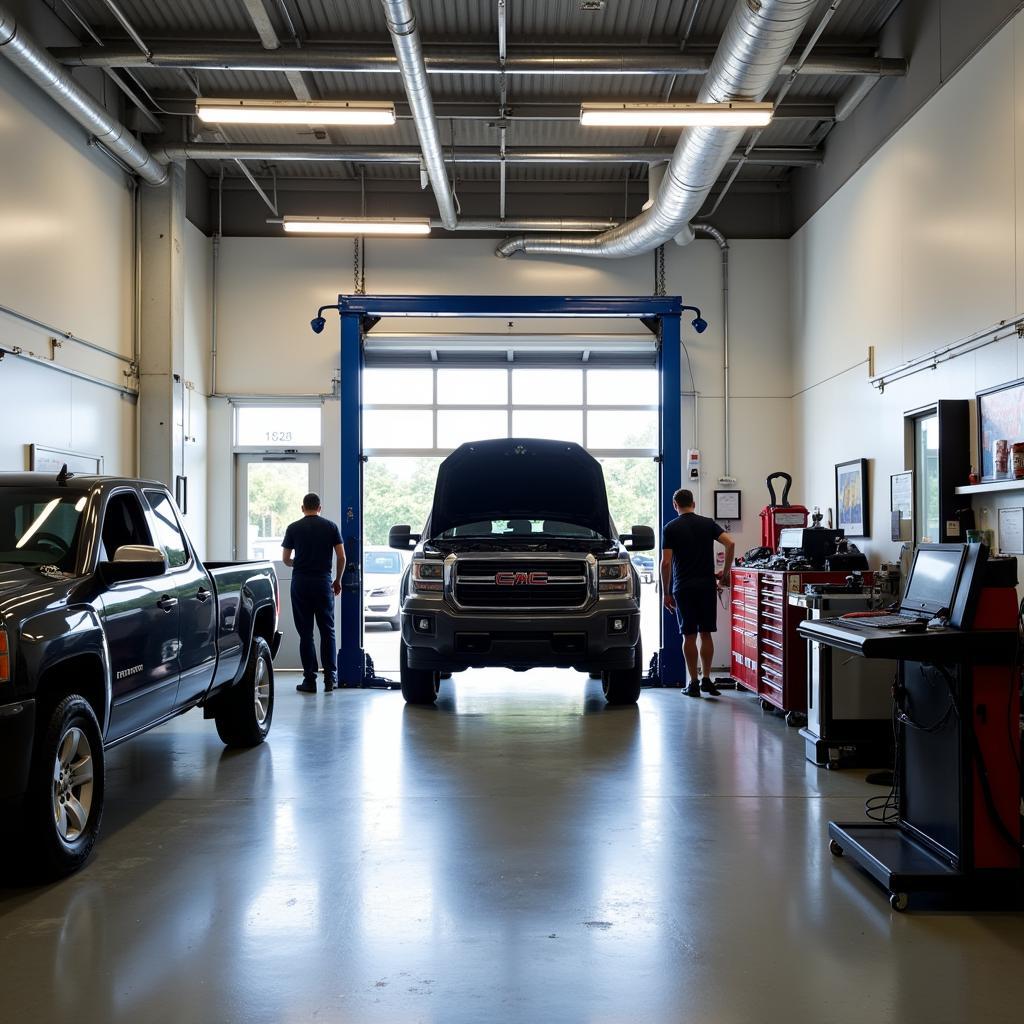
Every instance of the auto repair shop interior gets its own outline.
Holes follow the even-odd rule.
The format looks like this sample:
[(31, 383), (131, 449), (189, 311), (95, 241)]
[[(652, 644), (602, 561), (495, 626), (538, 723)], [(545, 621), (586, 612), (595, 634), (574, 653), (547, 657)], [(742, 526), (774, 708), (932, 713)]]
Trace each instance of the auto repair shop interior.
[[(4, 1019), (23, 1021), (631, 1022), (1020, 1021), (1024, 1012), (1020, 559), (1024, 554), (1024, 60), (1024, 2), (998, 0), (0, 0), (0, 961)], [(679, 626), (663, 581), (662, 538), (679, 488), (736, 543), (714, 547), (719, 582), (710, 683), (690, 694)], [(302, 572), (281, 557), (306, 493), (318, 493), (348, 558), (335, 608), (338, 686), (299, 693)]]

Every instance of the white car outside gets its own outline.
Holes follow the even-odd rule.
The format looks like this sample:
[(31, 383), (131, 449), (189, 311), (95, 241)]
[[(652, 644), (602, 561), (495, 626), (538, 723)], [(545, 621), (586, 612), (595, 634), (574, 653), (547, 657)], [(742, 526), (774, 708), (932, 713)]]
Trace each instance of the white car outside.
[(368, 547), (364, 549), (363, 568), (364, 622), (387, 621), (395, 632), (400, 628), (400, 608), (399, 589), (405, 565), (403, 553), (383, 547)]

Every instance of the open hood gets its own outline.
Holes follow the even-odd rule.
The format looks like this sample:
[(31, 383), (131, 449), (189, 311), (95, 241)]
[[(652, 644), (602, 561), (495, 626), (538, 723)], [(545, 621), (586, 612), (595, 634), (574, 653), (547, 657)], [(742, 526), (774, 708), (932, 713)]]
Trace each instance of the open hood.
[(429, 526), (431, 539), (455, 527), (479, 521), (512, 519), (555, 520), (588, 528), (603, 537), (610, 537), (611, 525), (604, 479), (600, 464), (577, 443), (521, 438), (511, 438), (465, 443), (444, 460), (439, 468)]

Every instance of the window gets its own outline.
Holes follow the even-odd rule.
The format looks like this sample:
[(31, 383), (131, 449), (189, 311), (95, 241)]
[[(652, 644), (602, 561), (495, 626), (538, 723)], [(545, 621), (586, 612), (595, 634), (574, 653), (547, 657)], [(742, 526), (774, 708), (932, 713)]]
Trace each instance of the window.
[(403, 562), (398, 552), (388, 551), (365, 551), (363, 562), (364, 572), (368, 574), (401, 574), (403, 569)]
[(138, 496), (133, 492), (124, 491), (114, 494), (109, 500), (106, 507), (101, 535), (103, 551), (100, 556), (108, 560), (113, 560), (119, 547), (131, 545), (152, 546), (152, 540)]
[(579, 443), (583, 441), (582, 431), (583, 419), (581, 411), (550, 410), (513, 410), (513, 436), (518, 437), (559, 440)]
[(432, 369), (407, 368), (369, 368), (364, 371), (362, 386), (362, 400), (365, 405), (391, 404), (428, 405), (433, 404), (433, 373)]
[(235, 410), (236, 444), (242, 447), (272, 448), (277, 447), (319, 447), (321, 443), (321, 410), (319, 406), (287, 406), (281, 405), (259, 406), (241, 405)]
[(914, 419), (915, 481), (915, 530), (917, 542), (939, 542), (941, 538), (939, 504), (938, 459), (938, 413), (931, 413)]
[(433, 413), (429, 410), (396, 409), (392, 410), (366, 410), (363, 414), (363, 448), (396, 449), (429, 449), (434, 447), (433, 430)]
[(650, 411), (630, 411), (592, 411), (588, 413), (588, 447), (596, 449), (657, 449), (657, 416)]
[(438, 369), (437, 378), (437, 399), (439, 405), (506, 405), (508, 401), (508, 373), (502, 369), (452, 369)]
[(63, 572), (72, 572), (75, 566), (80, 531), (81, 513), (87, 501), (84, 495), (69, 494), (67, 490), (50, 492), (37, 490), (27, 491), (6, 488), (0, 495), (0, 562), (19, 565), (54, 565)]
[(439, 410), (437, 422), (437, 446), (441, 448), (455, 448), (468, 441), (508, 437), (508, 426), (507, 413), (503, 408), (499, 410)]
[(512, 400), (515, 405), (582, 405), (583, 395), (583, 371), (571, 369), (515, 369), (512, 373)]
[(614, 370), (608, 369), (588, 370), (587, 387), (587, 399), (589, 405), (657, 405), (659, 400), (657, 371), (652, 369)]
[(152, 510), (157, 546), (163, 550), (170, 568), (176, 568), (187, 564), (190, 559), (187, 544), (168, 496), (162, 492), (148, 490), (144, 492)]

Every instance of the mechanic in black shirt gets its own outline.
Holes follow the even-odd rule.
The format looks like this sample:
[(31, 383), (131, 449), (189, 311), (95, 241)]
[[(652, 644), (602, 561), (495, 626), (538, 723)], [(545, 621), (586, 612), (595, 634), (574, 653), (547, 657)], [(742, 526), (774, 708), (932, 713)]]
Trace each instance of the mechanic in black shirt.
[[(663, 600), (666, 609), (675, 613), (683, 641), (683, 652), (688, 672), (688, 684), (683, 692), (688, 696), (700, 697), (702, 691), (718, 697), (720, 692), (710, 678), (714, 653), (713, 635), (717, 624), (717, 600), (723, 586), (727, 587), (736, 543), (714, 520), (697, 514), (692, 492), (682, 488), (673, 494), (673, 507), (679, 516), (664, 528), (661, 572)], [(715, 541), (725, 548), (725, 561), (721, 572), (715, 573)]]
[[(296, 688), (301, 693), (316, 693), (317, 660), (313, 634), (314, 621), (320, 636), (320, 656), (324, 674), (324, 692), (331, 692), (337, 683), (337, 655), (334, 618), (334, 599), (341, 591), (340, 582), (345, 569), (346, 558), (339, 527), (333, 522), (321, 516), (321, 502), (318, 494), (310, 493), (304, 496), (302, 506), (303, 518), (288, 525), (282, 544), (282, 561), (293, 570), (290, 592), (294, 624), (299, 636), (299, 649), (304, 679)], [(331, 573), (332, 556), (336, 559), (337, 569), (332, 583)]]

